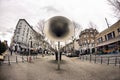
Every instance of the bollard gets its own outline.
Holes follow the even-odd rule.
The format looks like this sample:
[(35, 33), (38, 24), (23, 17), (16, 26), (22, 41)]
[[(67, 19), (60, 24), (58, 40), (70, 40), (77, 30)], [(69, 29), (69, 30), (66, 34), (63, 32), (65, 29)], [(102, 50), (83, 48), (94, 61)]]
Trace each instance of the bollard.
[(22, 62), (24, 62), (24, 59), (22, 54)]
[(119, 69), (120, 67), (120, 58), (119, 60)]
[(91, 61), (91, 53), (90, 55), (90, 63)]
[(83, 56), (83, 62), (84, 60), (84, 54)]
[(33, 61), (35, 58), (33, 54), (33, 56)]
[(80, 61), (81, 59), (81, 54), (80, 56)]
[(115, 67), (117, 64), (117, 57), (116, 55), (115, 62)]
[(29, 58), (28, 62), (31, 63), (32, 61), (32, 57), (30, 55)]
[(34, 54), (33, 56), (33, 60), (35, 60)]
[(95, 57), (94, 63), (96, 63), (96, 54)]
[(36, 54), (36, 58), (37, 60), (37, 56)]
[(27, 57), (27, 63), (28, 61), (28, 55)]
[(34, 61), (34, 56), (32, 56), (32, 57)]
[(8, 65), (10, 65), (10, 56), (8, 54)]
[(2, 61), (0, 61), (0, 67), (2, 65)]
[(86, 59), (87, 61), (87, 57), (86, 55)]
[(108, 56), (108, 61), (107, 65), (109, 65), (109, 58)]
[(18, 63), (18, 60), (16, 55), (16, 63)]
[(102, 61), (102, 55), (101, 58), (101, 65), (102, 63), (103, 59)]

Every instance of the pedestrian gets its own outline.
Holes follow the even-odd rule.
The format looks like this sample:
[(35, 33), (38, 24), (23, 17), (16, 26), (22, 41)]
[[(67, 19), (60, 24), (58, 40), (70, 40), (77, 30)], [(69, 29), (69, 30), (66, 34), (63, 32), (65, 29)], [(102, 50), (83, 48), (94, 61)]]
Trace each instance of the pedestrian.
[(12, 57), (12, 48), (10, 46), (9, 50)]
[(17, 55), (17, 48), (18, 48), (16, 44), (15, 46), (15, 50), (14, 50)]

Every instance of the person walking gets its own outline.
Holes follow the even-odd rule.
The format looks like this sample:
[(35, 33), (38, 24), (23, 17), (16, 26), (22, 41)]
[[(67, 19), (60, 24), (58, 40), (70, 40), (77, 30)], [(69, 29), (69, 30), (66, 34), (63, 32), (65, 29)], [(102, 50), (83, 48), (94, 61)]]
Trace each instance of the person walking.
[(10, 46), (9, 50), (12, 57), (12, 51), (13, 51), (11, 47)]

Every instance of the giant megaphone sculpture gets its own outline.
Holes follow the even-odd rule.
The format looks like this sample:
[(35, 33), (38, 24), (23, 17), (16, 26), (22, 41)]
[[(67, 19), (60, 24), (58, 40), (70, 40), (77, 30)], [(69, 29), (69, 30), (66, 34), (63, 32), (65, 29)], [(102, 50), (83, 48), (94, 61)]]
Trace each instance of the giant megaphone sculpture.
[(73, 24), (70, 20), (65, 17), (61, 16), (56, 16), (54, 17), (53, 17), (47, 20), (44, 25), (44, 32), (47, 37), (51, 40), (56, 41), (64, 41), (70, 39), (70, 38), (73, 34), (74, 30)]
[(73, 34), (74, 30), (74, 28), (73, 24), (70, 20), (65, 17), (61, 16), (57, 16), (53, 17), (47, 20), (44, 25), (44, 32), (46, 36), (47, 37), (51, 40), (53, 41), (57, 41), (58, 43), (58, 52), (56, 53), (58, 62), (58, 70), (60, 70), (60, 41), (64, 41), (70, 39)]

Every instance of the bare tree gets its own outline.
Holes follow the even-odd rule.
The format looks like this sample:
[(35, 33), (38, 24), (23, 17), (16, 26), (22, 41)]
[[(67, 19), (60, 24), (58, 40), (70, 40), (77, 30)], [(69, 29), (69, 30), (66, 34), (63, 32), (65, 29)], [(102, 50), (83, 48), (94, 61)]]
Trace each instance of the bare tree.
[[(76, 40), (79, 36), (80, 32), (82, 29), (81, 30), (81, 25), (80, 25), (77, 23), (73, 21), (74, 29), (74, 34), (73, 32), (74, 35), (72, 37), (73, 47), (71, 48), (71, 52), (74, 53), (75, 53), (75, 42)], [(66, 43), (65, 42), (65, 44), (66, 44)]]
[[(93, 44), (93, 49), (91, 48), (89, 49), (93, 52), (95, 52), (95, 45), (96, 41), (95, 38), (98, 33), (97, 28), (96, 30), (97, 26), (98, 25), (94, 24), (91, 20), (88, 25), (90, 29), (91, 27), (93, 29), (92, 33), (93, 37), (90, 41), (91, 42), (88, 42)], [(91, 34), (90, 30), (89, 33)], [(93, 38), (93, 42), (92, 40)], [(88, 46), (89, 48), (89, 45)]]
[(52, 44), (50, 45), (55, 45), (53, 44), (54, 42), (49, 40), (46, 36), (44, 32), (44, 26), (45, 20), (43, 19), (39, 21), (37, 26), (36, 26), (41, 34), (42, 34), (44, 41), (43, 39), (42, 46), (43, 46), (45, 42), (46, 41), (50, 43)]
[(75, 22), (73, 22), (74, 26), (74, 38), (78, 38), (79, 35), (81, 30), (82, 30), (82, 29), (81, 25)]
[(90, 28), (96, 29), (97, 27), (96, 23), (95, 25), (91, 20), (88, 25), (89, 29)]
[(44, 23), (45, 21), (44, 20), (40, 20), (38, 23), (38, 25), (36, 26), (42, 35), (43, 36), (43, 40), (41, 45), (43, 49), (42, 53), (42, 57), (44, 57), (44, 53), (43, 55), (45, 48), (45, 41), (44, 28)]
[(38, 23), (38, 26), (37, 27), (41, 34), (44, 36), (44, 20), (40, 20)]
[(107, 0), (109, 3), (113, 8), (115, 15), (119, 20), (120, 18), (120, 0)]

